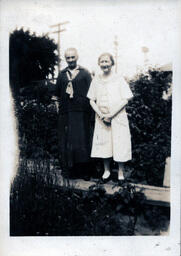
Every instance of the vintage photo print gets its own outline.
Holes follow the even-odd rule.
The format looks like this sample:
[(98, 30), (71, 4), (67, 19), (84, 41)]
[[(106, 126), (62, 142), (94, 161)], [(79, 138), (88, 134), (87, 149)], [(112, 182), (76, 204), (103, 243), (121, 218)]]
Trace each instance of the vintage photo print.
[(180, 63), (180, 16), (181, 2), (177, 0), (171, 1), (167, 0), (151, 1), (138, 0), (133, 2), (121, 0), (112, 1), (88, 0), (48, 1), (20, 0), (15, 2), (1, 0), (0, 5), (1, 43), (0, 41), (2, 82), (1, 91), (1, 135), (0, 139), (2, 176), (1, 181), (1, 202), (2, 208), (0, 225), (2, 232), (0, 236), (0, 254), (9, 256), (34, 255), (106, 255), (180, 255), (180, 158), (179, 154), (180, 138), (180, 97), (180, 77), (179, 73)]

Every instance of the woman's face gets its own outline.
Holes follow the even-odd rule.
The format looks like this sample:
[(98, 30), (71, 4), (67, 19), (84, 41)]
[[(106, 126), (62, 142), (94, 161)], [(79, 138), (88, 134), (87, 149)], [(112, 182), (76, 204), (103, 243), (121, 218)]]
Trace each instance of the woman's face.
[(105, 74), (109, 74), (112, 68), (112, 62), (109, 56), (108, 55), (104, 55), (100, 58), (99, 63), (99, 65), (102, 70)]

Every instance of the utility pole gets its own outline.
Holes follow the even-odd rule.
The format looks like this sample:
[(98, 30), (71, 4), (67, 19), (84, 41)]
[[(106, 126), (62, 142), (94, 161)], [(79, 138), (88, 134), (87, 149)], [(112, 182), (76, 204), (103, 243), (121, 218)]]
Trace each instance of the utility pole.
[(59, 57), (58, 64), (58, 73), (60, 70), (61, 55), (61, 50), (60, 37), (60, 33), (67, 30), (64, 28), (65, 29), (61, 29), (62, 25), (64, 25), (70, 22), (68, 21), (67, 21), (53, 25), (50, 26), (50, 28), (52, 28), (57, 27), (57, 31), (49, 32), (52, 33), (57, 33), (58, 35), (58, 59)]
[(118, 64), (118, 40), (116, 35), (114, 39), (114, 43), (115, 57), (115, 71), (117, 74)]
[(142, 49), (142, 51), (144, 55), (144, 64), (146, 68), (148, 65), (148, 56), (147, 55), (149, 51), (149, 48), (145, 46), (143, 46)]

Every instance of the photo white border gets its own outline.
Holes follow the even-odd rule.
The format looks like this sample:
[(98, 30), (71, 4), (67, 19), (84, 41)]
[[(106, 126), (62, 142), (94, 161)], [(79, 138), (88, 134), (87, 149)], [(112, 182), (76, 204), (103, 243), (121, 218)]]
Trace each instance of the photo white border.
[[(0, 150), (0, 164), (1, 168), (0, 173), (0, 256), (37, 256), (41, 255), (46, 256), (88, 256), (92, 255), (103, 256), (121, 255), (126, 256), (149, 256), (153, 255), (160, 256), (180, 256), (180, 178), (181, 158), (180, 154), (181, 134), (181, 116), (180, 112), (181, 100), (181, 48), (181, 35), (180, 31), (181, 19), (181, 0), (175, 0), (175, 3), (178, 7), (178, 21), (177, 25), (178, 33), (175, 44), (178, 53), (174, 58), (173, 69), (174, 67), (173, 78), (173, 98), (172, 131), (172, 146), (171, 169), (171, 223), (169, 236), (162, 236), (118, 237), (28, 237), (9, 237), (9, 201), (10, 181), (13, 175), (13, 170), (12, 166), (16, 164), (17, 144), (16, 145), (17, 138), (13, 131), (16, 125), (13, 116), (13, 111), (12, 100), (10, 96), (10, 92), (8, 87), (9, 83), (9, 60), (8, 56), (9, 48), (8, 44), (9, 40), (8, 24), (10, 18), (7, 13), (3, 13), (3, 7), (8, 3), (4, 0), (0, 0), (0, 57), (1, 82), (0, 89)], [(147, 0), (137, 0), (137, 2), (147, 2)], [(37, 6), (39, 1), (34, 1)], [(170, 0), (165, 1), (165, 5)]]

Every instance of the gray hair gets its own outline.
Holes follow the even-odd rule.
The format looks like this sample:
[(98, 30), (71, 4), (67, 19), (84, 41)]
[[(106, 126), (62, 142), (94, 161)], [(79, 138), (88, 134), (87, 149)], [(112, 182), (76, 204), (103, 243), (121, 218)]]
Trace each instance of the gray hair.
[(101, 54), (98, 59), (98, 66), (100, 63), (100, 59), (104, 56), (108, 56), (110, 59), (112, 63), (112, 66), (114, 66), (115, 62), (112, 54), (106, 52), (106, 53)]
[(69, 51), (74, 51), (77, 56), (78, 56), (78, 54), (77, 49), (72, 47), (73, 48), (68, 48), (65, 50), (65, 54), (64, 54), (66, 57), (66, 53)]

